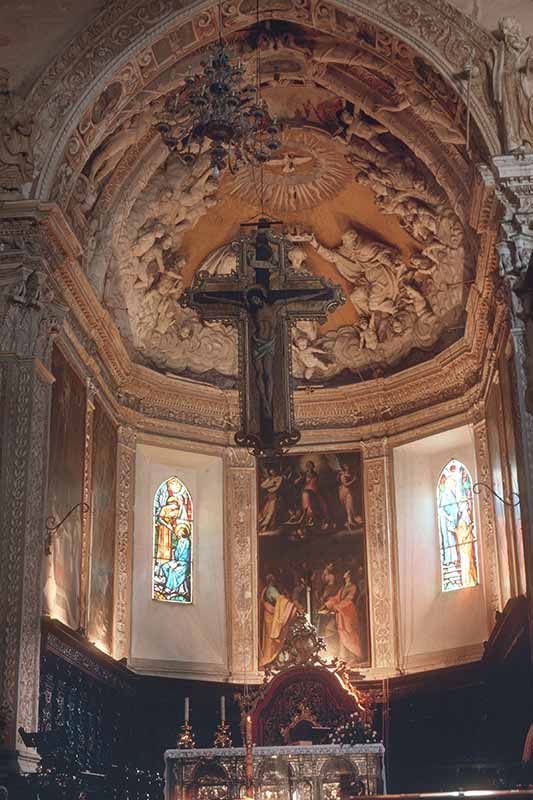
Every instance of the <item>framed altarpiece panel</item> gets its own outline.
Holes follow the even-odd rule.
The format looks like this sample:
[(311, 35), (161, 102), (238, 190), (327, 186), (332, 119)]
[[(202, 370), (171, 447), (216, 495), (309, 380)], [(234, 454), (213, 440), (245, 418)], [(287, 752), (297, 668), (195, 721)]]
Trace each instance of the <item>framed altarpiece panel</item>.
[(370, 650), (367, 565), (362, 455), (359, 451), (300, 453), (258, 463), (258, 492), (257, 515), (258, 551), (259, 667), (264, 668), (277, 657), (292, 619), (302, 613), (311, 621), (326, 644), (326, 659), (340, 658), (352, 669), (370, 666)]

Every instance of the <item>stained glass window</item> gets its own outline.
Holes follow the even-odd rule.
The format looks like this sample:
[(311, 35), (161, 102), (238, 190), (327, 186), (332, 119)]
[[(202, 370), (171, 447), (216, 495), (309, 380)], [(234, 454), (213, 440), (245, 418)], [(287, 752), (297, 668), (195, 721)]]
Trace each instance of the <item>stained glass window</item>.
[(443, 469), (438, 480), (437, 493), (438, 522), (440, 538), (441, 570), (442, 574), (442, 591), (450, 591), (474, 586), (479, 582), (476, 529), (474, 518), (472, 478), (466, 466), (456, 459), (451, 459)]
[(173, 476), (164, 481), (155, 492), (153, 520), (154, 531), (153, 572), (153, 584), (152, 597), (156, 600), (180, 603), (192, 603), (191, 575), (193, 536), (193, 504), (189, 491), (179, 478)]

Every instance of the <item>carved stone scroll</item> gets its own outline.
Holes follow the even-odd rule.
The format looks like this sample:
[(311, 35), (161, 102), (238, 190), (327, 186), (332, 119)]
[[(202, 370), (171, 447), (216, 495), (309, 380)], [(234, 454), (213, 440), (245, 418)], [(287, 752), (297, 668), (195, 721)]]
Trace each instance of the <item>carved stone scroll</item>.
[(363, 467), (364, 479), (364, 502), (366, 521), (367, 552), (370, 600), (371, 648), (371, 662), (374, 669), (390, 670), (395, 664), (395, 640), (391, 550), (390, 535), (388, 489), (388, 479), (389, 471), (387, 467), (388, 455), (385, 441), (371, 442), (363, 445), (364, 461)]
[(130, 428), (121, 426), (118, 431), (117, 466), (116, 521), (114, 602), (113, 643), (113, 654), (116, 659), (127, 658), (129, 647), (129, 618), (131, 575), (131, 552), (133, 532), (133, 519), (135, 480), (135, 466), (136, 432)]
[(226, 585), (227, 589), (228, 617), (230, 621), (229, 658), (230, 673), (233, 680), (250, 680), (257, 671), (258, 635), (256, 593), (257, 580), (256, 549), (256, 483), (255, 460), (244, 450), (227, 448), (225, 462), (225, 503), (226, 507), (225, 532), (227, 563)]

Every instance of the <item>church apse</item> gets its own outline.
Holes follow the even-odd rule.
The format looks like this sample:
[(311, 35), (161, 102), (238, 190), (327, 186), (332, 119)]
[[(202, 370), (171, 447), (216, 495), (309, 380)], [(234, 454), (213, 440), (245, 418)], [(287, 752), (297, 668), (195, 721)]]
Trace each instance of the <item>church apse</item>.
[(292, 621), (298, 615), (306, 615), (325, 642), (327, 658), (341, 658), (352, 668), (370, 665), (368, 607), (368, 594), (363, 497), (362, 459), (358, 451), (346, 452), (297, 454), (259, 463), (258, 480), (259, 636), (259, 667), (264, 668), (275, 659), (282, 646)]

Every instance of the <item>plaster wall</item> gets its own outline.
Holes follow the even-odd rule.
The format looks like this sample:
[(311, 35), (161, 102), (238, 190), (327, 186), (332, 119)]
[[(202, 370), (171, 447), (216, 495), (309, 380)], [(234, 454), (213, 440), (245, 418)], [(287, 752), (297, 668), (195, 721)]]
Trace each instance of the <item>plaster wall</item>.
[[(133, 543), (131, 638), (129, 665), (138, 672), (220, 680), (227, 676), (227, 661), (223, 502), (223, 463), (222, 458), (144, 444), (137, 446), (136, 467), (135, 516)], [(152, 600), (152, 513), (154, 493), (162, 482), (174, 473), (188, 486), (194, 506), (193, 563), (192, 569), (193, 604), (184, 605)]]
[(457, 458), (466, 465), (476, 481), (476, 469), (473, 433), (469, 425), (396, 447), (393, 452), (395, 489), (399, 601), (398, 605), (400, 668), (408, 670), (429, 668), (478, 658), (482, 651), (482, 645), (488, 634), (482, 559), (483, 545), (483, 532), (478, 524), (479, 516), (475, 507), (475, 519), (477, 528), (480, 582), (476, 587), (446, 592), (441, 591), (441, 573), (436, 498), (436, 485), (442, 468), (452, 458)]

